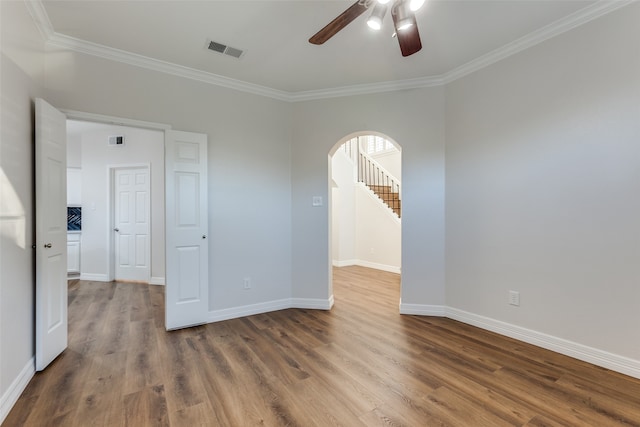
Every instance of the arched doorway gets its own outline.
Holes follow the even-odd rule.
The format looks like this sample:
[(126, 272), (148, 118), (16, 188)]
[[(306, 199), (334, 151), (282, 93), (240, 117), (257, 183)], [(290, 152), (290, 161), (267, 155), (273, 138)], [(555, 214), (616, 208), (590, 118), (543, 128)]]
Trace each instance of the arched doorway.
[(329, 154), (330, 199), (329, 226), (330, 269), (351, 266), (358, 266), (400, 274), (401, 270), (401, 222), (402, 212), (401, 157), (402, 153), (400, 145), (386, 135), (376, 132), (367, 131), (348, 135), (333, 146)]

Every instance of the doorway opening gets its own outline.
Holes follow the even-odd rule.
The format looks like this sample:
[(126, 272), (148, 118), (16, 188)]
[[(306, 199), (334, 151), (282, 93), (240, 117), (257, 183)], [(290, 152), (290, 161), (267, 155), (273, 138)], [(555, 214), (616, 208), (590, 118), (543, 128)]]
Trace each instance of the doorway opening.
[(106, 282), (114, 280), (141, 282), (160, 285), (165, 284), (165, 243), (164, 132), (160, 130), (69, 119), (67, 123), (67, 206), (79, 215), (74, 231), (68, 228), (68, 272), (72, 278)]
[(330, 200), (330, 261), (333, 268), (357, 266), (400, 274), (401, 269), (402, 165), (402, 155), (401, 146), (388, 136), (377, 132), (360, 132), (346, 136), (332, 148), (329, 154)]
[[(121, 126), (133, 126), (130, 131), (154, 130), (161, 137), (157, 146), (160, 160), (155, 167), (152, 162), (145, 166), (149, 171), (166, 171), (164, 179), (156, 187), (164, 196), (159, 211), (168, 219), (157, 224), (166, 234), (164, 245), (152, 245), (161, 248), (165, 262), (164, 269), (168, 284), (165, 294), (165, 329), (177, 329), (207, 322), (209, 297), (208, 270), (208, 205), (206, 189), (207, 175), (207, 134), (171, 130), (170, 126), (79, 112), (59, 110), (39, 97), (35, 103), (35, 191), (36, 205), (35, 214), (36, 236), (44, 236), (42, 247), (36, 243), (35, 269), (36, 307), (35, 332), (35, 366), (38, 371), (44, 370), (68, 345), (68, 282), (65, 262), (68, 252), (64, 245), (71, 223), (76, 231), (88, 230), (91, 223), (111, 210), (98, 202), (106, 204), (112, 199), (110, 191), (103, 191), (109, 184), (95, 185), (94, 181), (81, 182), (77, 187), (88, 187), (86, 191), (80, 190), (79, 205), (73, 212), (73, 221), (69, 221), (69, 208), (66, 221), (64, 215), (67, 193), (66, 176), (69, 134), (67, 130), (67, 120), (86, 122), (78, 126), (102, 124)], [(110, 254), (112, 246), (105, 250), (108, 245), (103, 243), (101, 255), (96, 258), (96, 266), (108, 269), (105, 253)], [(124, 146), (125, 137), (108, 135), (108, 145)], [(103, 181), (109, 182), (110, 173), (105, 173), (105, 168), (95, 167), (101, 172)], [(108, 274), (100, 274), (96, 280), (107, 282), (112, 280)], [(100, 145), (91, 145), (86, 153), (100, 152)], [(85, 179), (82, 160), (76, 176)], [(109, 235), (114, 231), (108, 222), (102, 231)], [(80, 262), (80, 279), (88, 279), (83, 274), (83, 262)], [(145, 149), (143, 159), (148, 161), (151, 153)], [(83, 214), (81, 209), (86, 203), (89, 214)], [(85, 239), (79, 238), (80, 246)], [(114, 169), (108, 164), (106, 170)]]

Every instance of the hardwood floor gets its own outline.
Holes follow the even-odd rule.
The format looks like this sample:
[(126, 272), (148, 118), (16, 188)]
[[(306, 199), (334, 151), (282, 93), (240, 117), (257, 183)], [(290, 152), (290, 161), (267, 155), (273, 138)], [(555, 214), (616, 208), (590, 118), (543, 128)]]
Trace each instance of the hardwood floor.
[(448, 319), (398, 315), (399, 275), (349, 266), (334, 270), (335, 307), (330, 311), (290, 309), (171, 332), (164, 332), (163, 287), (121, 283), (76, 282), (69, 287), (69, 347), (46, 371), (36, 374), (2, 426), (378, 426), (640, 426), (640, 381)]

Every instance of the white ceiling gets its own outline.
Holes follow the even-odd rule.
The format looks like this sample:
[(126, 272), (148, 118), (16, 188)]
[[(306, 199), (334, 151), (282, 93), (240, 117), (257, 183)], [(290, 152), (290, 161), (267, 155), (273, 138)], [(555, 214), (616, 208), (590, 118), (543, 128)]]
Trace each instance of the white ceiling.
[[(378, 85), (382, 83), (416, 79), (441, 78), (492, 54), (496, 59), (516, 50), (514, 45), (525, 47), (594, 17), (602, 7), (602, 2), (575, 0), (431, 0), (416, 14), (424, 49), (413, 56), (402, 58), (396, 38), (391, 38), (393, 27), (390, 16), (385, 17), (383, 29), (378, 33), (368, 29), (366, 12), (322, 46), (310, 45), (308, 38), (351, 5), (354, 1), (304, 0), (293, 1), (271, 0), (195, 1), (186, 0), (162, 1), (75, 1), (43, 0), (44, 10), (50, 21), (54, 36), (63, 36), (77, 45), (86, 41), (185, 67), (219, 77), (293, 94), (359, 85)], [(247, 51), (240, 60), (205, 49), (208, 39)]]

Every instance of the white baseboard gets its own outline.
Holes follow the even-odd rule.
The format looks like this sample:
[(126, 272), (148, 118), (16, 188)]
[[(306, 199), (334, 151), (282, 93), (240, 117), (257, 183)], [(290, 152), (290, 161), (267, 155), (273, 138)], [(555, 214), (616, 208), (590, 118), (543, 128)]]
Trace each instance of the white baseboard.
[(400, 302), (400, 309), (399, 307), (400, 314), (411, 315), (435, 316), (440, 317), (444, 317), (446, 313), (446, 307), (439, 305), (408, 304)]
[(80, 276), (80, 280), (87, 281), (92, 281), (107, 282), (111, 281), (108, 276), (109, 275), (103, 274), (99, 274), (81, 273)]
[(411, 304), (405, 304), (400, 301), (400, 314), (447, 317), (458, 321), (506, 336), (580, 360), (636, 378), (640, 378), (640, 361), (611, 353), (574, 342), (487, 317), (446, 306)]
[(363, 267), (375, 269), (389, 272), (399, 274), (401, 274), (401, 269), (400, 267), (382, 264), (366, 261), (362, 260), (358, 260), (356, 265), (362, 266)]
[[(91, 281), (108, 282), (112, 281), (107, 274), (101, 274), (81, 273), (78, 279), (85, 281)], [(149, 281), (149, 285), (165, 285), (165, 277), (151, 277)]]
[(351, 266), (358, 265), (358, 260), (353, 259), (349, 260), (333, 260), (331, 264), (335, 267), (346, 267)]
[(340, 261), (336, 260), (332, 261), (332, 266), (337, 267), (360, 266), (389, 272), (399, 274), (401, 274), (401, 269), (400, 267), (382, 264), (356, 259), (352, 259), (350, 260), (344, 260)]
[(226, 309), (209, 311), (209, 323), (232, 319), (286, 309), (293, 308), (301, 308), (312, 309), (329, 310), (333, 306), (334, 300), (332, 295), (329, 299), (318, 299), (290, 298), (243, 306)]
[(165, 284), (165, 278), (163, 277), (151, 277), (149, 283), (151, 285), (157, 285), (164, 286)]
[(487, 330), (494, 332), (531, 344), (568, 356), (640, 379), (640, 361), (621, 356), (536, 331), (450, 307), (446, 307), (446, 317)]
[(325, 310), (329, 310), (333, 307), (334, 303), (334, 298), (332, 294), (329, 299), (319, 299), (297, 298), (291, 298), (291, 308), (312, 309)]
[(7, 390), (0, 398), (0, 424), (2, 424), (22, 393), (25, 389), (35, 373), (35, 359), (31, 358), (27, 363), (18, 376), (16, 377)]
[(287, 299), (278, 300), (267, 302), (236, 307), (227, 309), (215, 310), (209, 312), (209, 323), (232, 319), (258, 314), (290, 308), (291, 308), (291, 300), (287, 298)]

